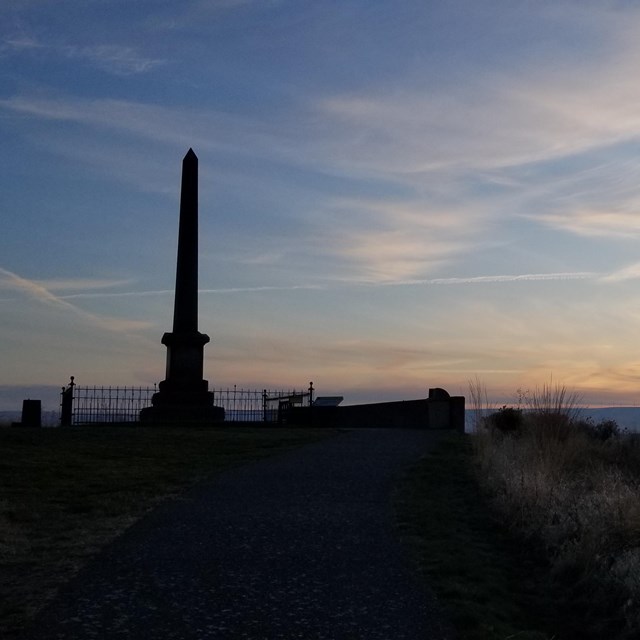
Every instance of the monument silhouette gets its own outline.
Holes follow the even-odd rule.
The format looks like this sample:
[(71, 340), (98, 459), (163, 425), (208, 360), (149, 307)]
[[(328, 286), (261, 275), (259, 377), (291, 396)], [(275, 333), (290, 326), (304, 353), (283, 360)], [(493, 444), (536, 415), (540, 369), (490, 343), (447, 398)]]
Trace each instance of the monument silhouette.
[(214, 395), (208, 389), (208, 381), (203, 379), (204, 347), (210, 340), (209, 336), (198, 331), (198, 157), (190, 148), (183, 160), (175, 296), (174, 304), (173, 331), (164, 334), (161, 341), (167, 348), (166, 379), (159, 383), (159, 391), (152, 396), (152, 406), (142, 410), (140, 416), (141, 422), (166, 423), (208, 423), (224, 421), (224, 408), (214, 406)]

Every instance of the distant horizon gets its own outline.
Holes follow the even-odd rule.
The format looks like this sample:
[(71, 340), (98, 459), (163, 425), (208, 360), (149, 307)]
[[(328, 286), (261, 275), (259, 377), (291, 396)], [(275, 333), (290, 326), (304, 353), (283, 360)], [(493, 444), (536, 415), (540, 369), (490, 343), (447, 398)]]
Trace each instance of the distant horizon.
[[(581, 418), (590, 418), (596, 423), (606, 420), (614, 420), (621, 430), (626, 430), (632, 433), (640, 433), (640, 406), (623, 406), (589, 407), (581, 406), (579, 409)], [(42, 414), (42, 427), (59, 427), (60, 414), (59, 410), (43, 405)], [(0, 408), (0, 426), (21, 421), (21, 410), (17, 409), (7, 410)], [(475, 427), (474, 409), (466, 410), (465, 421), (465, 428), (466, 432), (472, 432)], [(500, 407), (491, 407), (490, 411), (496, 410)]]
[[(0, 385), (0, 412), (17, 411), (21, 410), (23, 400), (28, 399), (41, 400), (43, 411), (59, 411), (62, 385)], [(344, 396), (342, 406), (418, 399), (428, 397), (428, 387), (421, 392), (417, 390), (413, 393), (407, 391), (403, 393), (386, 390), (340, 389), (332, 388), (328, 390), (317, 387), (314, 382), (314, 397), (323, 396)], [(635, 402), (629, 399), (594, 401), (587, 401), (578, 396), (576, 406), (582, 409), (615, 408), (640, 408), (640, 399)], [(308, 383), (300, 385), (235, 385), (238, 390), (261, 390), (266, 389), (274, 391), (286, 390), (307, 391)], [(517, 392), (507, 396), (494, 398), (489, 397), (487, 407), (491, 410), (497, 410), (503, 406), (518, 406)], [(153, 388), (154, 384), (148, 385), (142, 384), (138, 385), (96, 384), (79, 380), (74, 380), (79, 386)], [(444, 389), (452, 395), (465, 395), (467, 410), (474, 410), (468, 390), (460, 390)], [(226, 385), (209, 385), (210, 390), (225, 390), (234, 388), (234, 384)]]

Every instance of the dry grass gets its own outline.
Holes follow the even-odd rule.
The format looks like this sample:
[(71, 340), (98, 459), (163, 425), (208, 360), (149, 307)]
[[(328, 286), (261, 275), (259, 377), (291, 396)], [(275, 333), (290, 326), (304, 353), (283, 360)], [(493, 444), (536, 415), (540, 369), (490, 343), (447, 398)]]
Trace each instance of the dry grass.
[(491, 412), (486, 386), (483, 383), (477, 375), (474, 379), (468, 381), (469, 397), (469, 404), (468, 409), (472, 410), (473, 414), (472, 431), (477, 432)]
[(640, 632), (640, 439), (634, 435), (617, 435), (604, 441), (597, 438), (578, 419), (575, 398), (560, 388), (545, 387), (534, 399), (517, 430), (506, 432), (493, 428), (480, 429), (474, 438), (476, 457), (482, 482), (490, 493), (494, 503), (510, 525), (533, 543), (541, 545), (549, 560), (554, 581), (562, 585), (571, 606), (584, 608), (584, 616), (593, 616), (594, 637), (637, 637)]

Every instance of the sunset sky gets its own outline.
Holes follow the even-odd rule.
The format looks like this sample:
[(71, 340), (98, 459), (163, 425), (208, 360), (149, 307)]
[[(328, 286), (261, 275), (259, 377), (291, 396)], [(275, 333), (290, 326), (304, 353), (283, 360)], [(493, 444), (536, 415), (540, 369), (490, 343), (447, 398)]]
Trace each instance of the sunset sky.
[(0, 315), (0, 409), (12, 409), (29, 387), (61, 387), (72, 374), (80, 384), (149, 385), (164, 379), (166, 351), (159, 338), (172, 326), (181, 160), (191, 146), (200, 160), (200, 330), (212, 337), (204, 352), (210, 386), (306, 388), (312, 379), (320, 395), (344, 394), (346, 402), (422, 398), (432, 386), (467, 395), (468, 380), (478, 378), (498, 403), (554, 378), (592, 403), (640, 404), (640, 5), (629, 1), (562, 1), (192, 0), (13, 0), (0, 3)]

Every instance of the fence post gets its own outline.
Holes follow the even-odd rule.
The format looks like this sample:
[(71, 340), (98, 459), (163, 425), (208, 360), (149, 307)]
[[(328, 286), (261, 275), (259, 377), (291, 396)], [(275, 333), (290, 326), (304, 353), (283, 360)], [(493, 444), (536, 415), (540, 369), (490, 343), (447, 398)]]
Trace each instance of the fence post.
[(75, 385), (74, 380), (74, 376), (70, 376), (70, 382), (67, 388), (62, 387), (61, 398), (61, 409), (60, 426), (71, 426), (72, 422), (73, 408), (73, 388)]

